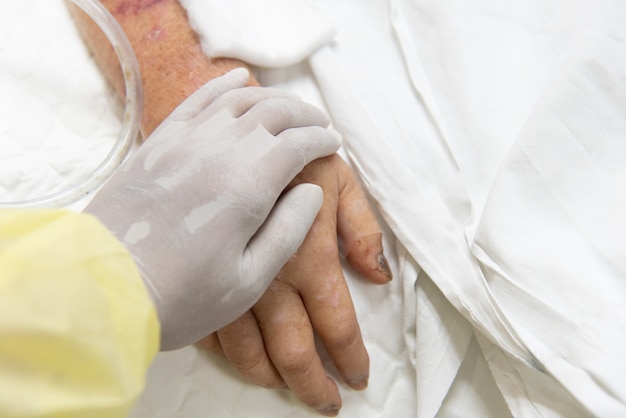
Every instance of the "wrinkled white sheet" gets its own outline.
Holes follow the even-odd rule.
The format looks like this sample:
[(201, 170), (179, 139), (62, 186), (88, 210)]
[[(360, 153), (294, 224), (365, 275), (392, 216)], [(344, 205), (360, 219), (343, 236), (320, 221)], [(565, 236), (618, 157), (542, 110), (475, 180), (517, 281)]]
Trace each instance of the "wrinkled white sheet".
[[(626, 7), (618, 2), (533, 1), (522, 4), (462, 1), (391, 0), (374, 2), (315, 2), (336, 20), (338, 34), (335, 43), (314, 53), (309, 60), (325, 103), (346, 140), (347, 151), (397, 238), (456, 310), (444, 309), (436, 325), (419, 324), (416, 344), (417, 408), (420, 416), (433, 416), (453, 390), (447, 391), (476, 337), (513, 415), (614, 416), (626, 414), (625, 363), (619, 358), (625, 344), (624, 283), (623, 182), (625, 73), (623, 21)], [(426, 304), (440, 297), (433, 291), (424, 298)]]
[[(337, 36), (303, 62), (285, 68), (257, 69), (261, 82), (289, 89), (328, 109), (345, 140), (345, 153), (368, 189), (385, 223), (385, 246), (396, 280), (386, 287), (369, 286), (345, 269), (372, 361), (370, 388), (357, 393), (340, 384), (344, 400), (341, 417), (381, 417), (626, 416), (626, 362), (619, 356), (626, 351), (625, 273), (626, 153), (626, 27), (626, 7), (619, 1), (530, 0), (525, 2), (433, 0), (312, 1), (333, 23)], [(132, 417), (313, 417), (317, 414), (301, 406), (286, 392), (269, 391), (243, 383), (226, 363), (191, 348), (159, 355), (150, 371), (146, 390), (133, 412)], [(66, 80), (62, 74), (32, 71), (33, 63), (25, 62), (28, 86), (40, 79)], [(72, 147), (68, 153), (78, 160), (82, 152)], [(18, 192), (23, 184), (15, 181), (7, 188)], [(62, 2), (45, 2), (50, 7), (63, 10)], [(58, 34), (50, 34), (50, 43), (59, 46)], [(15, 1), (12, 10), (28, 13)], [(281, 20), (299, 17), (285, 13)], [(115, 125), (103, 121), (103, 130)], [(8, 155), (2, 143), (0, 156)]]
[[(522, 5), (488, 2), (399, 0), (387, 2), (395, 42), (387, 45), (401, 54), (404, 69), (361, 70), (364, 56), (377, 56), (380, 37), (365, 29), (351, 33), (359, 42), (342, 42), (312, 59), (315, 74), (356, 165), (395, 234), (454, 307), (470, 322), (513, 416), (623, 416), (626, 412), (626, 364), (620, 357), (626, 345), (624, 315), (624, 213), (623, 162), (626, 124), (623, 117), (626, 82), (624, 4), (617, 2), (526, 2)], [(421, 356), (418, 348), (418, 416), (433, 416), (446, 383), (438, 380), (438, 400), (421, 390), (422, 361), (428, 371), (434, 351)], [(455, 341), (462, 345), (468, 338), (464, 332), (436, 330), (420, 343)], [(460, 361), (452, 347), (444, 367), (437, 367), (444, 372)], [(411, 78), (402, 87), (384, 73)], [(353, 103), (344, 86), (352, 80)], [(375, 93), (379, 101), (367, 99)]]

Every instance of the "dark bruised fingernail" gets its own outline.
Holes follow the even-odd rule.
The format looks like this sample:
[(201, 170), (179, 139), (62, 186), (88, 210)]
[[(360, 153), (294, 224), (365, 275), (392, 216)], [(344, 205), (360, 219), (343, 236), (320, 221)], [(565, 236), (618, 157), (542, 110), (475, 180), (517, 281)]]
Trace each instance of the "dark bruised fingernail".
[(383, 253), (378, 254), (378, 260), (379, 266), (381, 270), (389, 279), (390, 280), (392, 280), (393, 276), (391, 271), (387, 260)]

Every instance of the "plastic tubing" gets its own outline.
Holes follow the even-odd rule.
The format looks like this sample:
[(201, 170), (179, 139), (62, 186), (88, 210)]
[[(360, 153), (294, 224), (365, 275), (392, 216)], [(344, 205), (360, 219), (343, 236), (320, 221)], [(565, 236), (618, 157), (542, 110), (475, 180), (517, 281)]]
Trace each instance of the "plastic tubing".
[(139, 131), (143, 107), (143, 92), (139, 65), (129, 40), (120, 25), (104, 6), (97, 0), (71, 0), (81, 9), (99, 26), (113, 47), (120, 63), (124, 77), (126, 94), (124, 116), (121, 129), (114, 145), (104, 160), (87, 179), (82, 182), (55, 193), (23, 201), (0, 202), (0, 207), (11, 208), (30, 208), (65, 207), (88, 195), (99, 187), (110, 177), (126, 158)]

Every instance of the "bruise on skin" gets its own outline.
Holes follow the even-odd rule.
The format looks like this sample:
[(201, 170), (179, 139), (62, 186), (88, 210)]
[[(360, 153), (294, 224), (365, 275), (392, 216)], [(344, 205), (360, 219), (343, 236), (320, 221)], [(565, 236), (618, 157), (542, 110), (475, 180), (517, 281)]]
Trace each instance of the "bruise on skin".
[(166, 0), (127, 0), (123, 2), (115, 9), (114, 14), (117, 15), (126, 16), (131, 14), (136, 15), (141, 11), (152, 7), (156, 5), (165, 1)]

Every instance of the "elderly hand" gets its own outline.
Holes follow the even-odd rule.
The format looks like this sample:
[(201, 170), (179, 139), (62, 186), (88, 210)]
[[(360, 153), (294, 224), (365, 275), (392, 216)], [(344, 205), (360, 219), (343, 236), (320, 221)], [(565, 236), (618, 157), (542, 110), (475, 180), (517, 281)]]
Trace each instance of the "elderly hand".
[[(327, 377), (313, 341), (314, 331), (320, 335), (344, 379), (356, 389), (363, 389), (367, 384), (369, 362), (340, 265), (337, 238), (339, 232), (346, 259), (355, 269), (372, 282), (383, 283), (391, 279), (382, 251), (380, 229), (349, 167), (337, 155), (310, 163), (291, 185), (306, 181), (320, 185), (324, 192), (324, 203), (310, 231), (298, 252), (281, 271), (257, 304), (237, 320), (204, 340), (202, 346), (224, 351), (235, 366), (247, 379), (265, 387), (288, 387), (306, 404), (328, 415), (335, 415), (342, 403), (335, 383)], [(143, 2), (135, 8), (127, 8), (125, 0), (103, 0), (103, 4), (113, 13), (126, 32), (137, 54), (141, 69), (145, 98), (143, 132), (147, 135), (182, 101), (206, 81), (243, 63), (228, 59), (209, 59), (202, 51), (197, 37), (189, 25), (184, 10), (177, 1)], [(76, 19), (97, 60), (122, 96), (123, 80), (114, 54), (103, 37), (89, 20), (77, 12)]]
[(86, 211), (96, 215), (127, 247), (138, 265), (141, 275), (156, 306), (162, 328), (161, 349), (174, 349), (190, 344), (237, 318), (257, 301), (280, 269), (302, 242), (322, 203), (322, 193), (318, 186), (305, 185), (283, 192), (291, 180), (311, 161), (334, 152), (340, 144), (338, 135), (327, 129), (328, 119), (320, 110), (274, 89), (245, 86), (250, 76), (245, 69), (238, 69), (211, 81), (187, 99), (153, 132), (151, 136), (90, 202)]
[(383, 252), (380, 228), (352, 171), (339, 156), (335, 155), (311, 162), (297, 177), (291, 185), (308, 182), (320, 185), (324, 191), (324, 204), (304, 242), (253, 308), (235, 321), (200, 342), (200, 346), (210, 351), (223, 353), (244, 378), (266, 388), (289, 388), (299, 400), (327, 416), (335, 416), (342, 405), (337, 385), (326, 374), (314, 342), (314, 332), (319, 336), (342, 377), (353, 388), (359, 390), (367, 387), (369, 372), (369, 359), (362, 338), (350, 295), (341, 270), (337, 239), (339, 233), (347, 262), (372, 283), (385, 283), (392, 279)]

